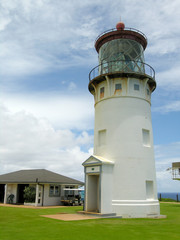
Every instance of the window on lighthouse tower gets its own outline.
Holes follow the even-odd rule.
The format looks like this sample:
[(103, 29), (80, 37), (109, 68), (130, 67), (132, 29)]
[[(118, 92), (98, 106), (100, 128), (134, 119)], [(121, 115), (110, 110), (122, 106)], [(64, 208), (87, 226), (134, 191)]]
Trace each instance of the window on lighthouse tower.
[(104, 87), (101, 87), (100, 90), (100, 98), (104, 98)]
[(104, 130), (99, 130), (98, 133), (98, 138), (99, 146), (103, 146), (106, 145), (106, 129), (102, 129)]
[(139, 91), (139, 84), (134, 84), (134, 90)]
[(122, 85), (119, 83), (117, 84), (115, 84), (115, 92), (117, 90), (121, 90), (122, 89)]
[(142, 129), (143, 144), (143, 146), (148, 147), (150, 147), (150, 131), (146, 129)]
[(114, 94), (120, 95), (119, 94), (121, 93), (122, 89), (122, 84), (120, 83), (116, 83), (115, 85), (115, 89)]

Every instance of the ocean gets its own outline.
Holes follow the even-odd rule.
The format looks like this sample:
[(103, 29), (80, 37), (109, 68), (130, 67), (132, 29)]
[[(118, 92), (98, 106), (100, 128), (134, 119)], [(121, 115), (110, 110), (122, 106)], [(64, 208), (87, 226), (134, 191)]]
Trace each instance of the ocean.
[(164, 192), (160, 192), (162, 193), (158, 193), (158, 200), (160, 198), (160, 194), (161, 194), (161, 198), (167, 198), (177, 200), (177, 194), (178, 196), (178, 201), (180, 201), (180, 193), (175, 192), (177, 193), (173, 192), (175, 193), (170, 192), (172, 193)]

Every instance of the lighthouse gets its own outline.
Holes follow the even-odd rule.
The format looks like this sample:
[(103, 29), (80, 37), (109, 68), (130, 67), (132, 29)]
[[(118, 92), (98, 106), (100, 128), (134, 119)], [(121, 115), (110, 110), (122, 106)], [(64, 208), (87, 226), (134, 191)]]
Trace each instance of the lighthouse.
[(151, 116), (151, 95), (156, 88), (155, 73), (154, 69), (144, 61), (144, 51), (147, 46), (147, 37), (141, 32), (132, 28), (125, 28), (124, 23), (118, 22), (116, 28), (104, 32), (98, 36), (95, 42), (95, 48), (98, 54), (99, 64), (90, 71), (88, 88), (90, 92), (94, 97), (95, 118), (94, 133), (94, 153), (83, 163), (85, 174), (85, 194), (84, 211), (101, 214), (114, 215), (131, 218), (140, 217), (159, 216), (159, 204), (157, 196), (156, 176), (153, 143), (153, 136)]

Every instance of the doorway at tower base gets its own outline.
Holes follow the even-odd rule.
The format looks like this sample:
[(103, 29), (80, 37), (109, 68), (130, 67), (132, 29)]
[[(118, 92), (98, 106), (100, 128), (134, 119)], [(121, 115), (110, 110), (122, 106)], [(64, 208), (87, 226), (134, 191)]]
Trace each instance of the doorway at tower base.
[(91, 155), (83, 164), (85, 172), (85, 192), (84, 211), (87, 212), (91, 212), (105, 214), (112, 214), (112, 196), (113, 176), (113, 172), (114, 162), (111, 161), (106, 159), (99, 156)]
[(115, 184), (114, 184), (113, 180), (114, 162), (101, 157), (100, 156), (92, 155), (83, 163), (85, 174), (85, 186), (84, 213), (87, 214), (93, 214), (102, 215), (106, 214), (120, 216), (124, 218), (142, 218), (155, 217), (155, 218), (160, 216), (159, 201), (155, 198), (150, 198), (138, 200), (129, 199), (127, 200), (118, 199), (114, 200), (113, 193), (113, 189), (115, 192), (118, 190), (116, 184), (116, 189), (114, 189)]

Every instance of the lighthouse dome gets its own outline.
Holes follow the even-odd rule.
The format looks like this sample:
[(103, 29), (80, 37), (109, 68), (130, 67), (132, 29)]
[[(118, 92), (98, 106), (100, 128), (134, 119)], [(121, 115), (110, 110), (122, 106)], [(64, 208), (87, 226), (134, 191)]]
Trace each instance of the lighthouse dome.
[(116, 25), (116, 29), (119, 30), (124, 30), (125, 26), (126, 25), (122, 22), (118, 22)]

